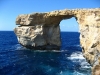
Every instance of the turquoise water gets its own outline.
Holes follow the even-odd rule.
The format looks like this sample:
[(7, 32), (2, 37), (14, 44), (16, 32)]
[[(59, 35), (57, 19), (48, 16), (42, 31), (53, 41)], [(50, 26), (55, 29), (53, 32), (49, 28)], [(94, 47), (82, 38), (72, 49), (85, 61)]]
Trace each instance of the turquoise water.
[(19, 44), (15, 35), (13, 31), (0, 31), (0, 75), (91, 75), (91, 71), (90, 66), (86, 61), (82, 54), (81, 49), (79, 43), (79, 33), (75, 32), (61, 32), (61, 36), (62, 44), (61, 49), (58, 51), (53, 50), (48, 52), (49, 51), (43, 50), (44, 51), (38, 50), (30, 50), (23, 47)]

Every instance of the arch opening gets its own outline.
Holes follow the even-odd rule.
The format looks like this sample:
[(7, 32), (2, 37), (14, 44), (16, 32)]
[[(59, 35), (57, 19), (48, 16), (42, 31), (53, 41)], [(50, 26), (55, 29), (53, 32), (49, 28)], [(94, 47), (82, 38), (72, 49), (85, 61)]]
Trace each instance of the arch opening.
[[(67, 65), (68, 67), (72, 67), (70, 68), (75, 70), (74, 71), (76, 70), (77, 72), (81, 73), (82, 71), (86, 73), (87, 74), (89, 74), (91, 72), (90, 65), (89, 64), (83, 56), (82, 53), (82, 49), (80, 45), (80, 38), (79, 40), (80, 35), (79, 30), (79, 26), (75, 18), (76, 17), (71, 17), (73, 18), (62, 20), (60, 23), (60, 28), (61, 32), (60, 30), (61, 38), (61, 46), (60, 50), (63, 51), (65, 51), (61, 54), (65, 57), (64, 62), (66, 59)], [(85, 67), (89, 68), (87, 69), (89, 70), (85, 70)]]
[(80, 41), (79, 36), (80, 36), (78, 24), (75, 18), (76, 17), (72, 17), (72, 18), (66, 20), (66, 19), (61, 21), (60, 23), (60, 27), (61, 39), (61, 50), (66, 50), (71, 49), (69, 50), (73, 49), (82, 51), (80, 45)]

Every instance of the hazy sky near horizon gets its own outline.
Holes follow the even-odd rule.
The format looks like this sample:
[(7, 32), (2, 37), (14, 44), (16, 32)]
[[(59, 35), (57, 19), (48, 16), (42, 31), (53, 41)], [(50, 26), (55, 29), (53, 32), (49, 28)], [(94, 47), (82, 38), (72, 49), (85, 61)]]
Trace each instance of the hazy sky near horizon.
[[(8, 31), (6, 30), (11, 30), (11, 31), (16, 27), (15, 23), (16, 17), (20, 14), (27, 14), (37, 12), (47, 12), (57, 10), (68, 9), (83, 8), (95, 8), (100, 7), (100, 0), (0, 0), (0, 31), (4, 30)], [(75, 19), (76, 18), (72, 18), (67, 20), (62, 20), (60, 23), (60, 27), (61, 31), (73, 31), (77, 32), (78, 30), (78, 25)]]

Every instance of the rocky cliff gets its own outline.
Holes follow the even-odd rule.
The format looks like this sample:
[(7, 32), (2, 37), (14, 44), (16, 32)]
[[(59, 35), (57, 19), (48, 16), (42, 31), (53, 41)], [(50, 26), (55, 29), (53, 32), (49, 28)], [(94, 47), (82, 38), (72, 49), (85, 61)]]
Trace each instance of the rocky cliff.
[(19, 25), (19, 26), (14, 29), (15, 33), (17, 36), (19, 43), (24, 46), (28, 48), (35, 49), (47, 49), (51, 50), (52, 49), (56, 49), (56, 50), (60, 49), (61, 44), (60, 37), (60, 30), (59, 26), (60, 22), (64, 19), (69, 19), (73, 17), (75, 17), (77, 22), (78, 22), (79, 26), (80, 34), (80, 46), (81, 44), (83, 54), (87, 61), (91, 64), (92, 68), (92, 74), (95, 75), (100, 75), (100, 8), (97, 8), (93, 9), (77, 9), (67, 10), (69, 9), (54, 11), (42, 13), (24, 14), (18, 16), (16, 20), (16, 24)]

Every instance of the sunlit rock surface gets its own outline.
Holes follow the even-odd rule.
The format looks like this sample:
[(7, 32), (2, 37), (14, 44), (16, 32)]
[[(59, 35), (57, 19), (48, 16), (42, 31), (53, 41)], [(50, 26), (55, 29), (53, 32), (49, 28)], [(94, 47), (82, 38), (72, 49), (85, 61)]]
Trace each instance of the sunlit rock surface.
[(14, 30), (17, 36), (19, 43), (24, 46), (31, 49), (41, 49), (39, 50), (43, 49), (42, 50), (46, 49), (47, 51), (47, 49), (52, 50), (50, 49), (55, 49), (59, 50), (60, 48), (60, 36), (59, 31), (60, 33), (59, 26), (45, 26), (45, 27), (41, 25), (37, 25), (35, 26), (24, 26), (15, 28), (15, 30)]
[(77, 22), (78, 22), (79, 26), (80, 36), (80, 44), (82, 48), (83, 54), (84, 56), (91, 65), (92, 67), (92, 74), (95, 75), (100, 75), (100, 8), (96, 8), (92, 9), (73, 9), (69, 10), (69, 9), (53, 11), (49, 12), (41, 13), (25, 14), (19, 15), (16, 19), (16, 24), (19, 25), (19, 26), (14, 29), (15, 33), (17, 36), (19, 43), (25, 47), (32, 49), (47, 49), (52, 50), (54, 49), (59, 50), (61, 45), (60, 34), (60, 30), (59, 26), (60, 22), (64, 19), (69, 19), (73, 17), (75, 17)]

